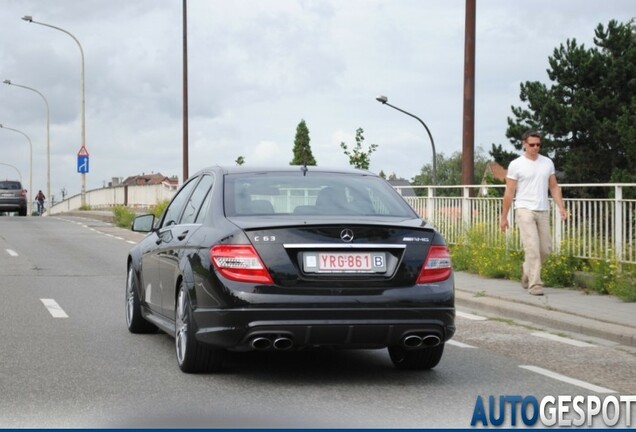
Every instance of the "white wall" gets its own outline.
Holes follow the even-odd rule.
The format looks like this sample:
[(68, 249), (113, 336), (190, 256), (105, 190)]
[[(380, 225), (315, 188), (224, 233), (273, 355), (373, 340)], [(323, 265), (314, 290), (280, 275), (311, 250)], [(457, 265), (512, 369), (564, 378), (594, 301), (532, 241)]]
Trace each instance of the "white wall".
[[(92, 190), (86, 192), (86, 204), (92, 209), (108, 209), (116, 205), (126, 205), (132, 208), (147, 208), (164, 200), (170, 200), (176, 191), (162, 185), (133, 185), (129, 186), (120, 186), (96, 189)], [(50, 210), (51, 215), (79, 209), (81, 206), (81, 195), (77, 194), (64, 200), (54, 205)]]

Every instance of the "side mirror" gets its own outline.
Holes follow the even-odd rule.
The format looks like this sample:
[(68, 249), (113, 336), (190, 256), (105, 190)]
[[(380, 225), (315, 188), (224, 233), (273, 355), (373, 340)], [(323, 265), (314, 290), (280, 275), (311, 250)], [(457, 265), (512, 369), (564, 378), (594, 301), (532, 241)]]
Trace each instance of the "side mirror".
[(146, 214), (144, 215), (138, 216), (134, 218), (131, 229), (136, 232), (142, 232), (146, 233), (152, 231), (154, 226), (155, 218), (154, 214)]

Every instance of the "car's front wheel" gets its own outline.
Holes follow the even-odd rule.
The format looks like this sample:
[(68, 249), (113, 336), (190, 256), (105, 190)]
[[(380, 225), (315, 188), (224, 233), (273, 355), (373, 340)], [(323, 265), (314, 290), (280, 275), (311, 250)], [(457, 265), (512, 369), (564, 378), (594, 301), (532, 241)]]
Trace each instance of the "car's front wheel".
[(394, 365), (397, 369), (408, 370), (425, 370), (433, 368), (438, 364), (442, 356), (444, 348), (444, 342), (436, 346), (409, 350), (401, 346), (392, 346), (388, 348), (390, 357)]
[(182, 371), (187, 373), (206, 372), (215, 372), (221, 369), (225, 352), (224, 350), (213, 348), (196, 340), (195, 335), (196, 329), (194, 323), (191, 303), (189, 295), (185, 286), (181, 284), (178, 294), (175, 315), (175, 344), (177, 361), (179, 366)]
[(157, 327), (153, 324), (145, 320), (142, 315), (138, 288), (138, 280), (131, 263), (128, 269), (126, 288), (126, 320), (128, 329), (132, 333), (153, 333), (157, 331)]

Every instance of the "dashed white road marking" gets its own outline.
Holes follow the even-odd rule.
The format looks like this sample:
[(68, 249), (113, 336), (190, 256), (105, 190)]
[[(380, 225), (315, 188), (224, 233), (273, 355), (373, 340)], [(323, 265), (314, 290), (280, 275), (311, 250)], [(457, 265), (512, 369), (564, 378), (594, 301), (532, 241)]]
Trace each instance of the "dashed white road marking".
[[(135, 245), (137, 244), (137, 242), (128, 240), (120, 236), (115, 235), (101, 231), (98, 229), (85, 224), (85, 223), (67, 219), (61, 217), (60, 219), (80, 226), (88, 229), (96, 233), (112, 238), (119, 240), (125, 241), (130, 244)], [(106, 223), (104, 224), (112, 227), (112, 224)]]
[(595, 347), (595, 345), (589, 343), (568, 338), (548, 333), (544, 332), (535, 332), (531, 335), (554, 341), (571, 345), (578, 347)]
[(545, 376), (554, 379), (570, 384), (598, 393), (617, 393), (616, 391), (606, 388), (602, 387), (583, 381), (553, 372), (552, 371), (535, 366), (529, 365), (520, 365), (519, 367)]
[(51, 315), (55, 318), (68, 318), (68, 316), (64, 311), (54, 299), (40, 299), (47, 309)]
[(447, 344), (455, 346), (462, 348), (469, 348), (476, 349), (476, 347), (471, 345), (466, 344), (458, 341), (452, 340), (450, 340), (445, 343)]
[(463, 318), (471, 320), (480, 321), (487, 320), (487, 318), (485, 317), (480, 316), (464, 312), (458, 311), (456, 311), (456, 315)]
[(15, 257), (19, 256), (18, 253), (10, 249), (6, 249), (6, 252), (11, 256)]

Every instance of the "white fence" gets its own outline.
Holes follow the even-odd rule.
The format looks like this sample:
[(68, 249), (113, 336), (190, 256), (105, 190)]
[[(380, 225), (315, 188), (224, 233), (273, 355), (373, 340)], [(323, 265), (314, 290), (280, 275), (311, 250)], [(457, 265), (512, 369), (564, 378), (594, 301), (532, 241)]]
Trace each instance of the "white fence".
[[(623, 199), (624, 190), (636, 191), (636, 184), (564, 184), (560, 186), (565, 193), (569, 189), (584, 188), (603, 188), (606, 198), (590, 199), (563, 199), (571, 217), (562, 222), (557, 212), (552, 211), (552, 237), (555, 251), (561, 250), (574, 257), (600, 259), (616, 257), (622, 262), (636, 264), (636, 199)], [(404, 195), (408, 195), (405, 190), (426, 189), (425, 196), (405, 196), (405, 198), (418, 213), (437, 227), (451, 244), (459, 243), (469, 229), (478, 226), (493, 241), (501, 236), (499, 226), (502, 198), (478, 196), (471, 196), (471, 190), (477, 195), (485, 190), (483, 185), (465, 186), (395, 186)], [(163, 200), (171, 199), (175, 191), (161, 185), (146, 186), (120, 186), (86, 191), (86, 204), (92, 209), (108, 209), (115, 205), (126, 205), (132, 208), (147, 208)], [(51, 214), (80, 209), (81, 195), (76, 195), (51, 207)], [(508, 230), (506, 235), (509, 247), (519, 250), (520, 246), (517, 231), (514, 226), (514, 209), (511, 209), (509, 222), (512, 229)], [(436, 192), (443, 189), (455, 196), (436, 196)], [(488, 188), (504, 188), (499, 185), (488, 185)]]
[[(620, 262), (636, 264), (636, 199), (624, 199), (623, 194), (626, 189), (636, 190), (636, 184), (562, 184), (562, 190), (581, 188), (604, 188), (606, 198), (588, 198), (582, 199), (564, 198), (564, 203), (571, 216), (565, 221), (561, 220), (552, 203), (552, 237), (554, 250), (558, 251), (563, 248), (565, 253), (572, 256), (582, 258), (603, 259), (616, 257)], [(448, 187), (435, 187), (431, 186), (411, 187), (395, 187), (406, 195), (405, 189), (414, 189), (421, 188), (426, 190), (426, 196), (405, 196), (405, 198), (420, 215), (435, 225), (444, 235), (450, 244), (461, 242), (468, 229), (478, 226), (492, 242), (501, 235), (499, 225), (503, 198), (483, 197), (471, 197), (470, 191), (479, 192), (484, 186)], [(510, 229), (506, 235), (509, 247), (519, 250), (520, 246), (517, 229)], [(435, 191), (441, 189), (451, 189), (456, 196), (435, 196)], [(509, 224), (514, 228), (514, 209), (510, 209)], [(488, 185), (489, 188), (504, 188), (500, 185)]]

